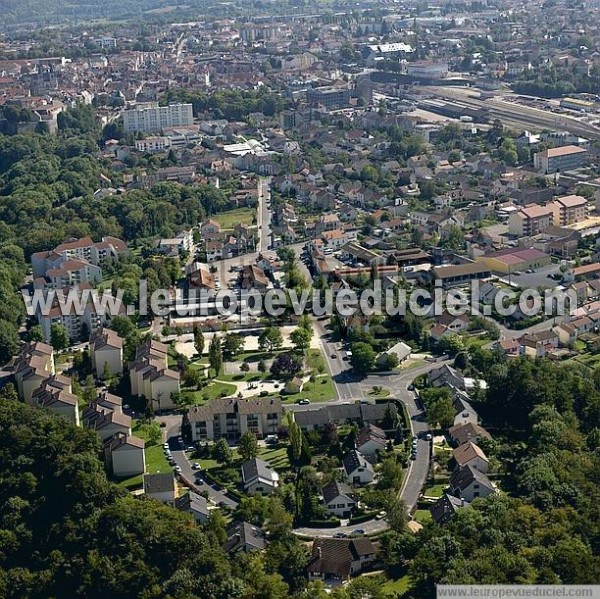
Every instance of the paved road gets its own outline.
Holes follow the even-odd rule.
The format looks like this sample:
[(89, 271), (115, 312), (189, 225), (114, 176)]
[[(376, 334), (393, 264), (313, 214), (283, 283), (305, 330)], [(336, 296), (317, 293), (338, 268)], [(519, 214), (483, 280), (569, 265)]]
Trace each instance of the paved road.
[(270, 181), (270, 177), (260, 177), (258, 185), (258, 197), (257, 224), (259, 228), (259, 239), (258, 252), (266, 251), (272, 243), (271, 220), (270, 199), (271, 201)]
[(350, 364), (342, 359), (344, 352), (341, 348), (339, 343), (335, 343), (330, 339), (329, 332), (325, 327), (327, 321), (323, 321), (313, 318), (315, 334), (317, 335), (319, 345), (324, 357), (329, 371), (332, 377), (337, 394), (339, 400), (354, 400), (364, 398), (364, 393), (360, 381), (353, 373)]
[[(424, 434), (429, 430), (424, 411), (416, 401), (415, 393), (408, 390), (408, 386), (419, 376), (444, 364), (449, 364), (450, 360), (431, 363), (396, 374), (383, 375), (377, 374), (366, 377), (363, 381), (363, 385), (380, 385), (385, 388), (392, 390), (392, 397), (398, 398), (406, 405), (410, 421), (410, 426), (414, 435), (418, 436), (417, 455), (416, 460), (411, 460), (404, 477), (403, 484), (399, 493), (399, 499), (404, 501), (409, 512), (414, 509), (427, 478), (431, 460), (431, 442), (424, 439)], [(316, 529), (312, 528), (301, 528), (294, 530), (299, 534), (316, 537), (331, 537), (337, 534), (350, 534), (353, 530), (360, 529), (364, 530), (366, 534), (372, 534), (387, 529), (389, 524), (384, 520), (372, 520), (361, 524), (331, 528)], [(316, 408), (312, 406), (289, 406), (295, 411)], [(333, 403), (343, 403), (340, 398)]]
[(169, 416), (158, 418), (167, 422), (167, 432), (166, 437), (170, 447), (174, 461), (181, 469), (179, 476), (187, 486), (198, 492), (207, 491), (210, 500), (216, 505), (225, 504), (234, 510), (237, 505), (237, 503), (218, 489), (205, 481), (201, 474), (197, 480), (198, 472), (194, 470), (184, 450), (184, 446), (178, 441), (178, 437), (181, 431), (181, 416)]

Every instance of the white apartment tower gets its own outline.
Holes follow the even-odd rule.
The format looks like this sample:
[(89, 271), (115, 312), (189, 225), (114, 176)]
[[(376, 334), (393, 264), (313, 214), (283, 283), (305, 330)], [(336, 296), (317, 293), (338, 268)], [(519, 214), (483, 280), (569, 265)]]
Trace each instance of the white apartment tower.
[(124, 131), (128, 133), (130, 132), (155, 133), (165, 129), (177, 127), (185, 127), (193, 125), (193, 113), (192, 104), (171, 104), (167, 106), (160, 106), (156, 103), (148, 103), (123, 112), (123, 119)]

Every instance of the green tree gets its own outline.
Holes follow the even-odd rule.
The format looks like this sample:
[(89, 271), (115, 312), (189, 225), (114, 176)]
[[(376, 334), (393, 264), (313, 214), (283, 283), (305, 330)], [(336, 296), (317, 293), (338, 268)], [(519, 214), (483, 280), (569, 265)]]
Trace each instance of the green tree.
[(195, 326), (193, 332), (193, 336), (194, 346), (196, 351), (201, 358), (204, 352), (205, 344), (205, 339), (202, 331), (199, 327)]
[(230, 333), (225, 336), (222, 345), (222, 351), (224, 356), (230, 359), (236, 355), (244, 349), (244, 339), (241, 334), (234, 333)]
[(215, 374), (215, 377), (219, 375), (221, 371), (223, 363), (223, 357), (220, 338), (215, 334), (212, 338), (209, 347), (209, 364)]
[(259, 336), (258, 340), (260, 351), (275, 351), (281, 348), (283, 344), (283, 338), (280, 329), (276, 327), (266, 327)]
[(241, 436), (238, 447), (238, 452), (240, 456), (244, 461), (257, 456), (259, 448), (257, 439), (255, 434), (249, 431), (247, 431)]
[(19, 340), (17, 332), (12, 324), (4, 320), (0, 320), (0, 364), (3, 364), (9, 361), (13, 355), (17, 352), (19, 344)]
[(51, 324), (51, 344), (54, 349), (58, 351), (65, 349), (69, 346), (69, 336), (67, 330), (64, 325), (60, 324)]
[(299, 327), (293, 331), (290, 335), (290, 340), (292, 341), (295, 350), (303, 354), (310, 348), (311, 341), (312, 337), (313, 331), (303, 327)]
[(374, 369), (376, 357), (376, 354), (371, 345), (363, 342), (355, 342), (357, 343), (352, 343), (351, 348), (352, 355), (350, 360), (351, 366), (358, 372), (364, 374)]
[(218, 463), (227, 465), (232, 462), (233, 456), (232, 451), (228, 443), (224, 438), (220, 438), (213, 447), (212, 453), (213, 457)]

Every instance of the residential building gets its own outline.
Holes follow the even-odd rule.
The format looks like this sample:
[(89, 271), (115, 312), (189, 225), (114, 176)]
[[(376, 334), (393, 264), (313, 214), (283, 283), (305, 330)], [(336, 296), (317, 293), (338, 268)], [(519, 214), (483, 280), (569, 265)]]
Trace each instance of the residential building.
[(373, 424), (382, 425), (388, 416), (394, 418), (397, 414), (397, 406), (392, 402), (373, 404), (362, 404), (358, 402), (338, 405), (329, 405), (307, 410), (297, 412), (293, 412), (294, 419), (303, 432), (307, 432), (313, 430), (322, 430), (326, 424), (333, 422), (337, 424), (354, 423), (361, 425), (372, 423)]
[(531, 205), (510, 213), (509, 218), (509, 233), (521, 237), (526, 236), (530, 237), (540, 234), (546, 229), (554, 224), (554, 208), (550, 206)]
[(171, 147), (171, 142), (169, 138), (164, 136), (152, 136), (139, 140), (135, 140), (135, 149), (144, 153), (150, 153), (163, 152), (167, 150)]
[(58, 378), (54, 376), (45, 380), (37, 389), (32, 392), (30, 402), (33, 405), (48, 409), (62, 417), (69, 422), (78, 426), (80, 423), (78, 397), (71, 392), (70, 380), (63, 377)]
[(450, 439), (454, 445), (458, 446), (472, 441), (476, 443), (483, 439), (491, 439), (491, 435), (481, 426), (472, 422), (467, 422), (454, 425), (448, 431)]
[(110, 375), (120, 375), (123, 371), (123, 340), (115, 331), (105, 328), (100, 331), (91, 335), (90, 340), (90, 354), (92, 366), (97, 378), (103, 380), (106, 372)]
[(223, 546), (224, 551), (229, 554), (244, 553), (251, 553), (255, 551), (263, 551), (266, 547), (266, 534), (262, 529), (247, 522), (234, 522), (227, 528), (227, 539)]
[(432, 506), (430, 509), (433, 521), (439, 525), (443, 525), (450, 521), (459, 510), (470, 506), (464, 499), (455, 497), (445, 492)]
[(103, 446), (106, 466), (108, 470), (116, 478), (126, 478), (139, 475), (144, 474), (146, 470), (145, 453), (145, 441), (135, 436), (119, 432), (106, 440)]
[(489, 461), (481, 448), (473, 442), (470, 441), (459, 446), (453, 450), (453, 456), (459, 468), (470, 465), (481, 473), (488, 473)]
[(154, 409), (158, 411), (168, 409), (172, 409), (176, 407), (172, 397), (180, 391), (180, 373), (168, 368), (168, 346), (148, 338), (136, 351), (136, 358), (129, 366), (131, 390), (132, 395), (143, 397), (153, 405)]
[(280, 398), (262, 399), (246, 399), (231, 398), (229, 399), (216, 399), (203, 405), (190, 408), (184, 415), (184, 422), (189, 424), (191, 428), (192, 440), (196, 442), (201, 441), (213, 441), (223, 437), (232, 441), (236, 440), (246, 432), (253, 432), (259, 439), (271, 434), (276, 434), (281, 425), (283, 410)]
[(365, 457), (356, 450), (352, 450), (342, 459), (343, 467), (348, 483), (354, 485), (364, 485), (373, 482), (375, 475), (373, 467), (366, 459)]
[(29, 342), (22, 347), (18, 356), (12, 361), (11, 368), (14, 374), (17, 391), (21, 399), (26, 403), (30, 403), (32, 394), (42, 383), (42, 382), (55, 373), (55, 367), (53, 350), (52, 346), (46, 344), (41, 342)]
[(356, 449), (370, 461), (375, 462), (379, 452), (383, 452), (387, 445), (387, 440), (385, 432), (380, 428), (372, 424), (368, 424), (359, 430), (356, 440)]
[(578, 195), (570, 195), (557, 198), (551, 205), (554, 211), (553, 225), (562, 227), (583, 221), (587, 216), (587, 199)]
[(479, 497), (486, 497), (496, 492), (494, 487), (486, 474), (479, 471), (470, 465), (466, 465), (453, 473), (450, 478), (450, 488), (455, 496), (463, 499), (468, 502), (470, 502)]
[(534, 167), (543, 174), (548, 174), (576, 169), (586, 165), (588, 153), (586, 149), (573, 145), (568, 145), (547, 149), (534, 154)]
[[(84, 276), (80, 272), (82, 268), (81, 264), (88, 264), (94, 266), (100, 266), (102, 261), (110, 257), (116, 258), (128, 251), (126, 244), (122, 240), (109, 236), (105, 237), (99, 242), (94, 242), (90, 236), (77, 239), (72, 239), (59, 245), (53, 250), (33, 253), (31, 259), (33, 278), (45, 277), (50, 269), (59, 269), (70, 261), (77, 262), (79, 270), (68, 270), (64, 272), (73, 272), (72, 276), (76, 277), (79, 271), (80, 282), (84, 282)], [(84, 275), (91, 278), (97, 277), (97, 270), (93, 269)], [(59, 288), (75, 283), (67, 283), (54, 288)]]
[(378, 548), (368, 537), (349, 539), (316, 538), (313, 543), (311, 558), (307, 567), (309, 580), (322, 580), (327, 584), (334, 585), (339, 584), (362, 572), (375, 564)]
[(100, 400), (88, 405), (82, 414), (82, 423), (88, 428), (96, 431), (102, 440), (105, 441), (114, 435), (120, 435), (131, 436), (131, 418), (127, 415), (122, 413), (120, 407), (120, 402), (117, 409), (112, 409), (103, 404)]
[(429, 385), (435, 387), (450, 386), (459, 389), (464, 386), (464, 378), (461, 373), (449, 365), (446, 364), (438, 368), (430, 371), (427, 376), (428, 378)]
[(240, 284), (243, 289), (256, 289), (260, 291), (265, 291), (270, 284), (270, 280), (262, 269), (256, 265), (250, 264), (252, 265), (245, 265), (240, 274)]
[(136, 108), (127, 109), (123, 113), (123, 128), (126, 133), (136, 132), (149, 133), (155, 133), (168, 128), (193, 126), (193, 107), (191, 103), (185, 104), (172, 104), (165, 106), (160, 106), (156, 103), (149, 103)]
[(345, 483), (337, 481), (332, 481), (322, 489), (323, 499), (326, 513), (331, 516), (335, 516), (339, 518), (349, 518), (353, 510), (357, 507), (359, 502), (357, 496), (351, 488)]
[(279, 475), (267, 462), (255, 457), (245, 461), (241, 466), (242, 480), (245, 492), (249, 494), (257, 494), (270, 495), (279, 485)]
[(308, 103), (311, 104), (324, 106), (323, 107), (328, 110), (336, 110), (348, 107), (350, 103), (350, 90), (348, 86), (325, 86), (327, 87), (312, 88), (308, 90), (306, 94)]
[(380, 366), (386, 363), (390, 356), (395, 356), (397, 359), (399, 364), (409, 359), (411, 355), (412, 351), (411, 347), (403, 342), (399, 342), (378, 356), (376, 361), (378, 366)]
[(207, 522), (210, 517), (210, 511), (208, 506), (208, 502), (206, 498), (192, 491), (188, 491), (183, 495), (174, 500), (174, 507), (184, 512), (191, 514), (195, 521), (199, 524), (203, 524)]
[(453, 399), (453, 407), (456, 411), (456, 415), (454, 421), (454, 425), (470, 423), (477, 424), (479, 419), (477, 413), (470, 403), (470, 398), (463, 391), (456, 390)]
[(176, 485), (174, 476), (172, 472), (164, 473), (145, 474), (143, 477), (143, 490), (145, 495), (164, 503), (172, 503), (175, 501), (176, 489)]

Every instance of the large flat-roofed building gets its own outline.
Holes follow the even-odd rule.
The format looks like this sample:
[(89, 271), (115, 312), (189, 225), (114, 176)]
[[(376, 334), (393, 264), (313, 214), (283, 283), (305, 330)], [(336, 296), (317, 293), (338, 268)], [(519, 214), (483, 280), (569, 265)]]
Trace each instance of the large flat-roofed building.
[(439, 61), (418, 61), (407, 64), (407, 74), (412, 77), (419, 78), (434, 78), (432, 79), (444, 78), (448, 76), (448, 62)]
[(127, 110), (123, 111), (123, 121), (124, 131), (128, 133), (132, 132), (155, 133), (167, 128), (191, 126), (193, 123), (193, 111), (192, 104), (171, 104), (167, 106), (160, 106), (156, 103), (149, 103)]
[(234, 441), (247, 432), (253, 432), (259, 439), (271, 434), (276, 434), (281, 424), (283, 411), (280, 399), (232, 399), (216, 399), (203, 406), (190, 408), (184, 416), (184, 424), (190, 426), (193, 441), (211, 441), (223, 438)]
[(323, 106), (329, 110), (334, 110), (348, 107), (350, 102), (350, 89), (347, 87), (330, 86), (332, 87), (321, 87), (307, 90), (307, 101), (311, 104), (318, 104)]
[(491, 271), (485, 263), (478, 262), (476, 263), (470, 263), (455, 265), (434, 267), (432, 271), (434, 279), (441, 281), (443, 287), (452, 287), (467, 283), (473, 280), (479, 280), (491, 277)]
[(533, 236), (540, 233), (550, 226), (554, 224), (554, 210), (552, 206), (547, 206), (531, 205), (511, 213), (509, 217), (509, 233), (520, 237), (525, 236)]
[(510, 274), (519, 271), (544, 267), (549, 265), (551, 261), (551, 256), (535, 248), (508, 248), (477, 258), (477, 262), (484, 264), (495, 274)]
[(534, 155), (534, 167), (541, 172), (545, 174), (571, 170), (579, 168), (585, 165), (587, 161), (587, 150), (578, 146), (570, 145), (547, 149)]

